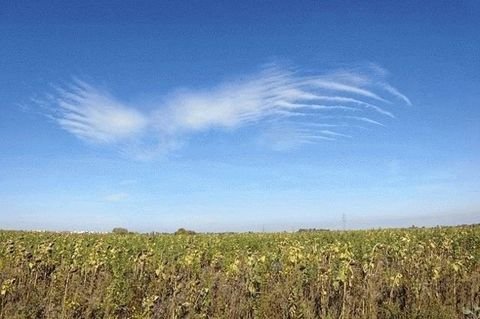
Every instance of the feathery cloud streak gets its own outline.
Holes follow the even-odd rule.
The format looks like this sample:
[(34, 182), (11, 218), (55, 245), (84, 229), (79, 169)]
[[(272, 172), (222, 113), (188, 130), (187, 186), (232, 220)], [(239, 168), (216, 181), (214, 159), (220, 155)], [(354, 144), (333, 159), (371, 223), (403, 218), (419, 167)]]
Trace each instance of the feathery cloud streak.
[(134, 108), (125, 105), (111, 96), (106, 92), (97, 89), (80, 80), (76, 80), (67, 90), (59, 88), (57, 90), (58, 94), (55, 100), (59, 113), (56, 118), (57, 122), (62, 128), (80, 138), (89, 141), (97, 143), (113, 143), (134, 137), (143, 131), (147, 126), (148, 122), (144, 114)]
[(359, 122), (365, 125), (382, 126), (384, 120), (395, 118), (391, 110), (397, 104), (411, 105), (410, 99), (385, 81), (385, 72), (377, 66), (363, 70), (339, 70), (322, 74), (304, 74), (274, 64), (239, 80), (225, 81), (209, 89), (199, 90), (183, 90), (167, 95), (153, 111), (145, 111), (141, 105), (134, 105), (121, 101), (105, 91), (79, 80), (75, 80), (65, 88), (58, 88), (52, 98), (55, 122), (63, 129), (83, 140), (98, 144), (116, 145), (122, 148), (128, 148), (132, 145), (142, 145), (158, 151), (164, 151), (182, 137), (215, 128), (234, 129), (253, 124), (266, 127), (274, 121), (276, 126), (287, 125), (290, 129), (285, 131), (286, 138), (298, 144), (317, 142), (323, 140), (334, 140), (340, 138), (351, 138), (342, 130), (357, 127)]

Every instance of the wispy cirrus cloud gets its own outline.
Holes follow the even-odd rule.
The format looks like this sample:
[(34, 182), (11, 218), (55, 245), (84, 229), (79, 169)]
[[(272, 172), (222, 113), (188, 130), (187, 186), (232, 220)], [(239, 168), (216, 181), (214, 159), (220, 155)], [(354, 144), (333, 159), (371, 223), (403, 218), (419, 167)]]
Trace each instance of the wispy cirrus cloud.
[(99, 143), (115, 143), (127, 139), (133, 138), (141, 134), (148, 127), (148, 122), (145, 115), (135, 108), (128, 106), (114, 98), (107, 92), (94, 87), (80, 80), (74, 80), (72, 84), (67, 89), (57, 88), (57, 93), (54, 97), (55, 109), (56, 114), (55, 118), (58, 124), (65, 130), (84, 140)]
[(64, 87), (56, 89), (50, 100), (54, 119), (61, 128), (79, 138), (92, 143), (115, 146), (122, 151), (147, 154), (146, 158), (176, 148), (183, 137), (214, 128), (231, 130), (254, 124), (267, 129), (274, 122), (276, 127), (289, 128), (284, 130), (280, 129), (272, 135), (288, 140), (288, 145), (296, 145), (336, 139), (351, 138), (353, 134), (344, 132), (361, 125), (383, 126), (385, 121), (395, 118), (392, 109), (397, 104), (411, 105), (410, 100), (385, 80), (387, 72), (375, 65), (359, 69), (341, 69), (319, 74), (304, 73), (275, 64), (262, 68), (258, 72), (236, 79), (224, 81), (208, 89), (196, 90), (177, 90), (164, 97), (153, 110), (146, 111), (141, 105), (136, 105), (119, 100), (108, 92), (85, 82), (76, 80)]

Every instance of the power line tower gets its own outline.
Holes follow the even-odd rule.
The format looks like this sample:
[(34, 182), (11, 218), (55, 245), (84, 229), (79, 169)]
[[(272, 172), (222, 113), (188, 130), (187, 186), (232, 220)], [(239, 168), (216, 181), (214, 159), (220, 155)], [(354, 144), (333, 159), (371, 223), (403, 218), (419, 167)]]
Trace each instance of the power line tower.
[(346, 229), (347, 223), (346, 214), (344, 213), (342, 213), (342, 223), (343, 231), (347, 230)]

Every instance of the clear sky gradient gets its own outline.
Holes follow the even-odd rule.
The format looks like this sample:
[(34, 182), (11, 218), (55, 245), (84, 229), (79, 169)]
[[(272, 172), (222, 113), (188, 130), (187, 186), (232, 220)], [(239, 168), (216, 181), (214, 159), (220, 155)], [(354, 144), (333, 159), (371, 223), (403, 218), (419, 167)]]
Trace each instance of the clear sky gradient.
[(119, 225), (137, 231), (170, 231), (183, 227), (201, 231), (252, 230), (290, 230), (300, 228), (341, 228), (344, 213), (348, 228), (474, 223), (480, 221), (480, 2), (472, 1), (174, 1), (0, 1), (0, 229), (109, 230)]

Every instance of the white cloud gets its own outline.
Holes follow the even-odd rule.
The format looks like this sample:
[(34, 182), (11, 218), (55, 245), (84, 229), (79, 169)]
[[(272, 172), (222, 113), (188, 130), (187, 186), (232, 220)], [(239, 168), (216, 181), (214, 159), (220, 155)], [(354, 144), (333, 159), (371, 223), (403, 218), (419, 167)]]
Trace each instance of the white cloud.
[(108, 202), (120, 202), (125, 200), (129, 198), (129, 194), (125, 193), (112, 193), (114, 194), (110, 194), (104, 197), (104, 200)]
[[(266, 67), (255, 73), (237, 80), (225, 81), (209, 89), (197, 90), (180, 90), (166, 96), (153, 111), (148, 112), (139, 105), (134, 106), (121, 101), (105, 91), (84, 82), (76, 80), (67, 88), (58, 88), (53, 98), (55, 119), (61, 128), (81, 139), (94, 143), (114, 145), (123, 152), (134, 153), (139, 157), (149, 158), (158, 153), (177, 148), (184, 136), (215, 128), (233, 130), (249, 124), (256, 124), (268, 131), (269, 123), (275, 122), (275, 133), (269, 135), (278, 137), (289, 145), (310, 143), (352, 137), (341, 130), (355, 128), (361, 122), (366, 125), (384, 126), (383, 121), (394, 118), (391, 108), (397, 103), (411, 105), (408, 98), (385, 81), (388, 72), (373, 63), (363, 68), (344, 69), (322, 74), (303, 74), (278, 65)], [(321, 126), (331, 126), (328, 130)], [(289, 129), (281, 130), (282, 125)]]
[(128, 106), (112, 97), (106, 92), (93, 87), (81, 81), (76, 80), (66, 89), (58, 88), (55, 100), (57, 107), (57, 115), (56, 119), (59, 125), (64, 129), (78, 137), (85, 140), (97, 143), (115, 143), (139, 135), (147, 127), (148, 122), (144, 114), (134, 108)]

